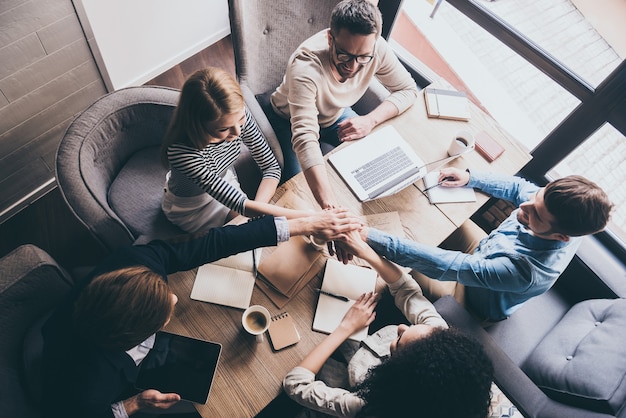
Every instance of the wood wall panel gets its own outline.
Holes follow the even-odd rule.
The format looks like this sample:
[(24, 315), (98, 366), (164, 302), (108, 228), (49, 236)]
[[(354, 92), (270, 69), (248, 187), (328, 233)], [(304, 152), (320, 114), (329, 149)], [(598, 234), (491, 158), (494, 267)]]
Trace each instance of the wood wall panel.
[[(37, 197), (34, 193), (43, 193), (54, 186), (54, 153), (69, 121), (78, 113), (106, 92), (105, 87), (85, 38), (71, 0), (38, 0), (22, 1), (2, 0), (0, 6), (0, 187), (0, 222)], [(48, 189), (42, 189), (42, 185), (48, 185)]]

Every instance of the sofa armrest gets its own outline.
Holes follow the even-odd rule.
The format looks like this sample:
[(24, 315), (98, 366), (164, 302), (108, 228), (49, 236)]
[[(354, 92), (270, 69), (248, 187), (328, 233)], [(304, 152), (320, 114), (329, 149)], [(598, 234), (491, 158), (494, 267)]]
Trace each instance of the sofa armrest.
[(27, 397), (22, 358), (24, 336), (33, 324), (58, 304), (71, 289), (73, 282), (71, 278), (47, 253), (33, 245), (23, 245), (0, 259), (0, 330), (0, 403), (0, 410), (4, 416), (18, 417), (33, 417), (37, 416), (31, 400)]

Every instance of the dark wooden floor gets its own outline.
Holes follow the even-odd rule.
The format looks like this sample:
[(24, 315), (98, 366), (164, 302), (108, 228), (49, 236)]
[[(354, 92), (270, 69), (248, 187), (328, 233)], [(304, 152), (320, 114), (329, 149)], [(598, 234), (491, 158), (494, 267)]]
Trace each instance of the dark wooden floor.
[[(59, 190), (56, 188), (0, 225), (0, 258), (20, 245), (28, 243), (34, 244), (46, 251), (62, 265), (69, 270), (79, 266), (92, 265), (99, 261), (105, 254), (87, 230), (74, 216), (66, 204)], [(234, 75), (235, 69), (232, 42), (228, 36), (169, 70), (146, 83), (152, 85), (161, 85), (176, 88), (181, 88), (186, 78), (196, 70), (210, 66), (223, 68)]]

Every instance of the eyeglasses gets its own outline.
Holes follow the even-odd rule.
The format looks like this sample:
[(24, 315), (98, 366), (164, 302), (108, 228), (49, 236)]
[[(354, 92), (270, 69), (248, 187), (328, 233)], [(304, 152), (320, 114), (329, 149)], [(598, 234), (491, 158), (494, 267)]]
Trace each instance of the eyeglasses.
[(335, 41), (334, 37), (332, 37), (335, 53), (336, 58), (339, 62), (346, 63), (350, 62), (354, 60), (359, 64), (367, 64), (371, 62), (375, 55), (355, 55), (347, 53), (342, 51), (340, 52), (337, 47)]

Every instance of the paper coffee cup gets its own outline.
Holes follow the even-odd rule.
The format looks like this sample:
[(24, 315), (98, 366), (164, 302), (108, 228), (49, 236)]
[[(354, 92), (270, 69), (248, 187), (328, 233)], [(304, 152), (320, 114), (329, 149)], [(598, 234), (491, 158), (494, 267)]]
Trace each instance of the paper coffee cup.
[(466, 131), (457, 131), (453, 137), (450, 145), (447, 152), (449, 156), (457, 156), (469, 152), (473, 150), (475, 146), (475, 141), (474, 137), (470, 132)]
[(269, 311), (264, 307), (260, 305), (252, 305), (243, 312), (242, 319), (242, 326), (248, 333), (255, 336), (257, 342), (262, 342), (264, 339), (263, 335), (270, 325), (271, 319)]

